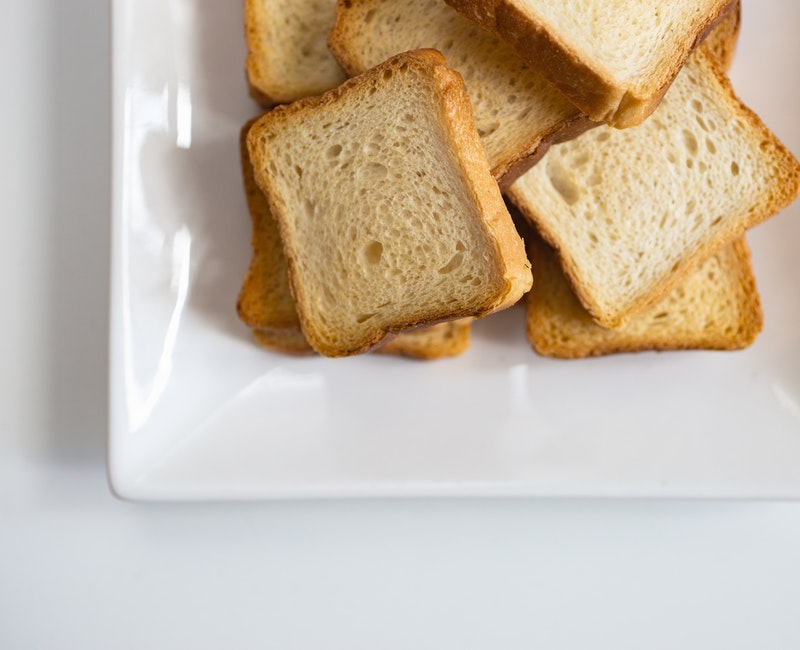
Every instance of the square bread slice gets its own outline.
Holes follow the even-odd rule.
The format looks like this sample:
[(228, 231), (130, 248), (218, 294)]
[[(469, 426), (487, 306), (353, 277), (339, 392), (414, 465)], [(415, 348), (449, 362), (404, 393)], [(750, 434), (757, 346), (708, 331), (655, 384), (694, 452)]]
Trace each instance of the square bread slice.
[(461, 73), (472, 104), (476, 126), (483, 142), (493, 175), (505, 186), (535, 163), (551, 142), (569, 139), (595, 125), (539, 73), (533, 70), (500, 38), (459, 14), (441, 0), (340, 0), (336, 9), (336, 22), (328, 37), (330, 49), (349, 75), (355, 76), (399, 53), (423, 47), (436, 49), (443, 53), (449, 66)]
[(307, 96), (318, 94), (335, 87), (345, 80), (346, 75), (328, 50), (326, 42), (327, 35), (334, 22), (335, 0), (244, 0), (244, 20), (247, 55), (245, 67), (251, 96), (266, 108), (282, 103), (288, 103)]
[(575, 293), (599, 324), (611, 328), (620, 327), (671, 290), (689, 270), (750, 228), (781, 210), (796, 198), (800, 187), (800, 167), (794, 157), (749, 109), (736, 98), (726, 77), (701, 49), (694, 53), (653, 116), (636, 128), (620, 130), (602, 126), (566, 143), (553, 146), (540, 163), (515, 182), (508, 191), (509, 198), (557, 251)]
[(683, 282), (660, 301), (618, 330), (606, 329), (596, 324), (572, 292), (553, 251), (538, 236), (530, 236), (525, 239), (536, 266), (536, 284), (526, 297), (527, 335), (534, 350), (541, 355), (559, 358), (577, 358), (615, 353), (652, 350), (704, 349), (727, 350), (743, 349), (753, 343), (762, 327), (763, 318), (748, 246), (743, 236), (724, 247), (697, 267), (684, 278)]
[[(255, 120), (251, 120), (242, 127), (240, 135), (241, 167), (248, 209), (252, 225), (252, 258), (237, 300), (237, 312), (241, 320), (252, 329), (254, 338), (261, 346), (281, 352), (301, 354), (314, 352), (301, 330), (294, 299), (291, 294), (285, 258), (277, 223), (271, 213), (267, 199), (256, 183), (246, 146), (246, 136)], [(471, 319), (460, 319), (455, 321), (437, 324), (401, 333), (381, 346), (377, 351), (427, 360), (459, 355), (469, 348)]]
[(449, 5), (510, 43), (525, 61), (545, 75), (590, 118), (619, 127), (629, 127), (640, 123), (651, 114), (691, 52), (716, 23), (736, 7), (736, 0), (615, 0), (611, 2), (600, 0), (445, 0)]
[(257, 184), (266, 195), (278, 224), (287, 261), (289, 278), (304, 335), (315, 350), (327, 356), (344, 356), (368, 350), (393, 333), (440, 321), (482, 316), (516, 303), (533, 282), (526, 253), (490, 171), (460, 75), (445, 66), (444, 57), (433, 49), (403, 53), (324, 94), (277, 108), (258, 119), (246, 137)]

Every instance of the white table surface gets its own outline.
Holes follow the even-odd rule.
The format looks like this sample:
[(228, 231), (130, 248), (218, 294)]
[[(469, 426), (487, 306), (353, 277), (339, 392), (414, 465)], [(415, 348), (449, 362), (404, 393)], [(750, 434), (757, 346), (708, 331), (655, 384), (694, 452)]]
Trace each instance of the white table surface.
[[(0, 347), (0, 648), (501, 648), (800, 649), (800, 503), (742, 502), (479, 500), (391, 500), (193, 505), (134, 504), (116, 500), (109, 492), (105, 472), (109, 207), (109, 7), (102, 0), (32, 0), (3, 3), (0, 13), (2, 154), (0, 174), (4, 211), (0, 241), (2, 317)], [(757, 95), (757, 86), (739, 90), (746, 100)], [(799, 77), (791, 65), (783, 77), (795, 84)]]

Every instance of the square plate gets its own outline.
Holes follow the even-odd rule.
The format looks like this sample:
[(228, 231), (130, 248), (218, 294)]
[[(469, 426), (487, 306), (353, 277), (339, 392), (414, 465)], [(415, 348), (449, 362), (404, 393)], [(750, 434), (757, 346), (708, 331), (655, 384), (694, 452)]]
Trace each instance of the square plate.
[[(800, 497), (800, 207), (796, 204), (749, 234), (765, 315), (765, 330), (752, 348), (736, 353), (684, 352), (628, 354), (580, 361), (555, 361), (535, 356), (525, 340), (523, 310), (515, 307), (475, 325), (471, 349), (459, 358), (425, 363), (375, 354), (337, 360), (283, 356), (259, 349), (235, 313), (235, 300), (250, 257), (250, 228), (239, 173), (238, 130), (258, 110), (246, 90), (241, 4), (223, 0), (116, 0), (113, 5), (113, 207), (109, 475), (115, 493), (131, 499), (242, 499), (321, 496), (442, 495)], [(794, 34), (800, 11), (794, 0), (746, 4), (739, 50), (732, 74), (738, 92), (793, 151), (800, 151), (800, 85), (786, 83), (788, 72), (800, 59), (800, 41)]]

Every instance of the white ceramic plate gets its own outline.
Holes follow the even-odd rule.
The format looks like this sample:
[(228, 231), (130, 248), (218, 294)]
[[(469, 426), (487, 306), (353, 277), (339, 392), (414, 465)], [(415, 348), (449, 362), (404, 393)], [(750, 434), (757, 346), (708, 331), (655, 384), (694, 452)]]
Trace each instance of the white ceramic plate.
[[(113, 5), (114, 176), (109, 465), (112, 487), (119, 496), (136, 499), (211, 499), (365, 495), (447, 495), (800, 497), (800, 205), (757, 227), (749, 236), (766, 317), (764, 332), (750, 350), (734, 353), (646, 353), (568, 362), (534, 356), (525, 340), (522, 311), (515, 308), (475, 325), (471, 350), (459, 358), (425, 363), (372, 354), (343, 360), (288, 357), (258, 349), (234, 312), (235, 299), (249, 259), (249, 223), (239, 177), (238, 136), (240, 125), (258, 111), (245, 90), (241, 4), (227, 0), (117, 0)], [(794, 66), (800, 61), (800, 5), (793, 0), (746, 2), (739, 53), (732, 75), (738, 91), (795, 153), (800, 151), (800, 90)]]

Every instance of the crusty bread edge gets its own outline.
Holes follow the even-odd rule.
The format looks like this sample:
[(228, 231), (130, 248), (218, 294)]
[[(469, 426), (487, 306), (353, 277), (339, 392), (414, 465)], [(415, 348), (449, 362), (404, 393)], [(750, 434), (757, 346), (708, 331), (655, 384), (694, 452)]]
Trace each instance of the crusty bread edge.
[(245, 196), (252, 227), (251, 244), (251, 260), (242, 283), (237, 299), (236, 306), (237, 315), (244, 323), (253, 328), (275, 330), (297, 329), (298, 325), (296, 318), (271, 314), (269, 319), (258, 319), (250, 311), (248, 296), (253, 295), (252, 286), (260, 284), (256, 274), (259, 269), (256, 246), (257, 220), (272, 218), (271, 215), (264, 215), (257, 204), (265, 198), (260, 187), (256, 184), (247, 146), (247, 135), (258, 118), (254, 118), (245, 122), (240, 131), (240, 160)]
[(451, 6), (474, 21), (499, 35), (512, 45), (527, 63), (540, 71), (587, 115), (594, 121), (607, 123), (620, 129), (638, 125), (653, 112), (691, 52), (725, 15), (727, 11), (733, 11), (739, 0), (729, 0), (694, 33), (688, 34), (683, 45), (665, 68), (654, 72), (650, 91), (620, 87), (609, 81), (603, 70), (582, 60), (574, 48), (556, 33), (551, 33), (545, 26), (532, 22), (523, 10), (514, 4), (514, 0), (444, 0)]
[(258, 6), (260, 0), (244, 0), (244, 29), (247, 54), (245, 60), (245, 72), (250, 96), (266, 110), (281, 102), (265, 81), (265, 76), (261, 69), (264, 57), (260, 55), (262, 51), (262, 36), (258, 28), (260, 13)]
[(494, 255), (502, 264), (502, 275), (505, 286), (502, 295), (483, 312), (470, 314), (476, 317), (481, 317), (515, 304), (530, 289), (532, 282), (531, 268), (523, 242), (516, 229), (503, 199), (499, 186), (492, 176), (482, 143), (475, 127), (471, 103), (467, 95), (463, 80), (459, 73), (443, 65), (434, 69), (448, 101), (439, 106), (444, 114), (440, 122), (446, 129), (456, 149), (470, 154), (456, 158), (463, 177), (472, 180), (468, 185), (472, 200), (486, 217), (482, 223), (495, 247)]

